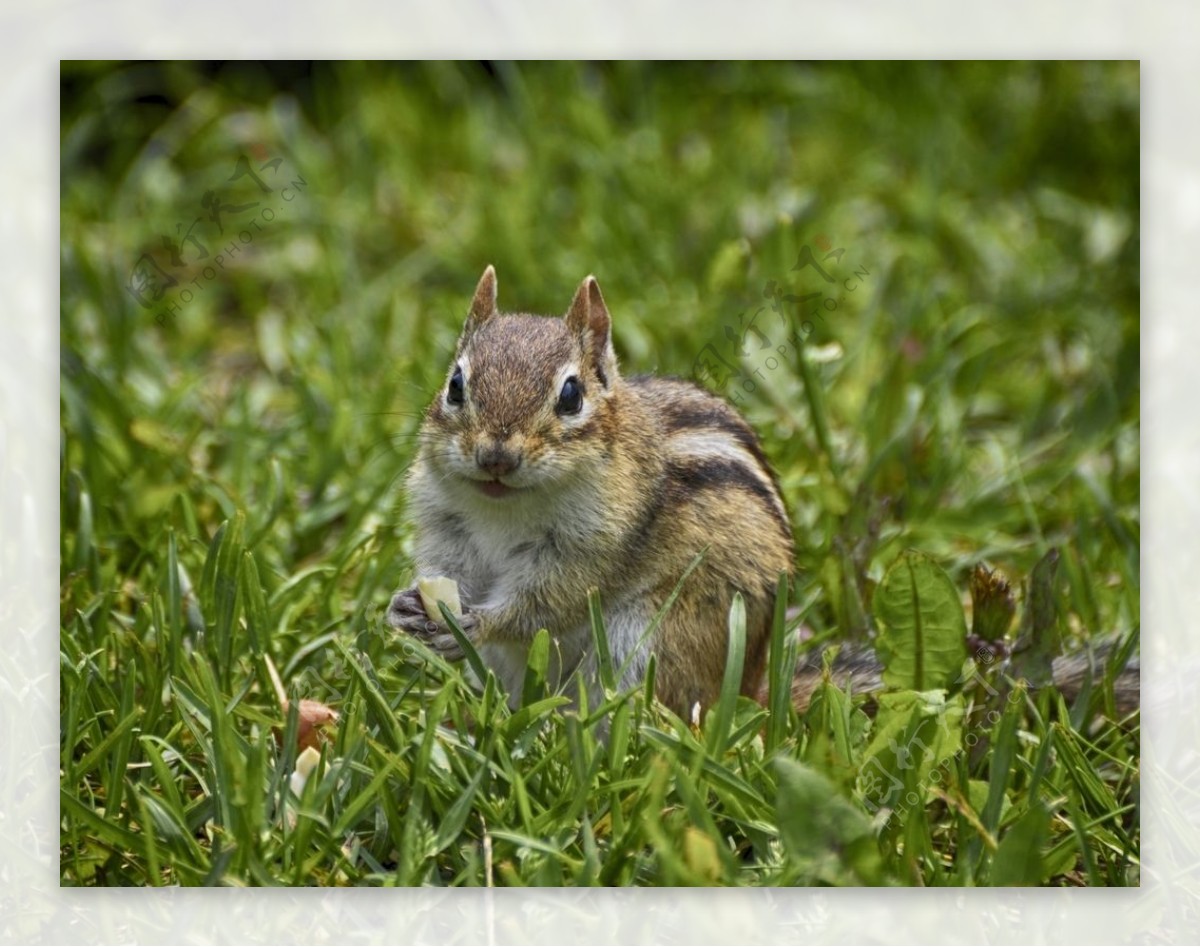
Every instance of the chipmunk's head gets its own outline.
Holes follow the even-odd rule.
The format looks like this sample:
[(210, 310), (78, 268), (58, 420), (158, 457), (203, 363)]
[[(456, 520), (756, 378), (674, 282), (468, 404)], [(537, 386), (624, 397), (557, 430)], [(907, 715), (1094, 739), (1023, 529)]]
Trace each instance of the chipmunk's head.
[(579, 287), (564, 318), (499, 313), (496, 308), (497, 284), (494, 269), (489, 265), (480, 280), (446, 381), (428, 411), (426, 458), (435, 471), (492, 500), (501, 501), (527, 490), (567, 484), (602, 463), (615, 428), (613, 401), (619, 380), (611, 336), (611, 319), (595, 279), (589, 275)]

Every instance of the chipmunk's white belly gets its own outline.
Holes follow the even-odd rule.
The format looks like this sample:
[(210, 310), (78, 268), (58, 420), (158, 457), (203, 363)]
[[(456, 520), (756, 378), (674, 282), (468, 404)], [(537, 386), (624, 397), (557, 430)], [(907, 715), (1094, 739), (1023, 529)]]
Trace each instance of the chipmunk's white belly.
[[(474, 492), (468, 485), (421, 478), (415, 484), (424, 501), (416, 505), (423, 513), (417, 545), (418, 572), (451, 576), (458, 582), (465, 606), (483, 611), (503, 611), (513, 602), (534, 596), (548, 568), (554, 568), (555, 557), (587, 557), (593, 555), (595, 538), (607, 528), (608, 516), (604, 501), (590, 481), (575, 482), (570, 489), (532, 491), (495, 500)], [(547, 682), (552, 691), (564, 690), (574, 696), (570, 678), (581, 668), (593, 697), (599, 694), (591, 627), (587, 621), (575, 628), (550, 627), (551, 643)], [(481, 657), (507, 691), (514, 706), (520, 699), (532, 638), (525, 640), (493, 640), (476, 644)], [(607, 634), (617, 665), (631, 652), (649, 620), (640, 607), (636, 616), (605, 602)], [(645, 661), (632, 661), (630, 670), (640, 677)], [(456, 525), (445, 526), (447, 514), (453, 516)]]

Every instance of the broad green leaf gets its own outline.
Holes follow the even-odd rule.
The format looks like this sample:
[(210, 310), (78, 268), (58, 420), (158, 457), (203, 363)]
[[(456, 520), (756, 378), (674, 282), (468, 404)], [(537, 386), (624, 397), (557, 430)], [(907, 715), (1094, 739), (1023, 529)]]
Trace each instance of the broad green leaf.
[(912, 805), (923, 806), (931, 789), (942, 785), (954, 775), (953, 759), (962, 751), (963, 698), (960, 694), (948, 700), (941, 690), (925, 692), (905, 691), (881, 694), (871, 740), (863, 754), (857, 784), (865, 802), (872, 808), (897, 806), (903, 796)]
[[(982, 814), (986, 806), (989, 793), (989, 784), (986, 780), (970, 779), (968, 786), (967, 798), (970, 804), (977, 814)], [(999, 817), (999, 824), (1003, 824), (1012, 807), (1011, 803), (1005, 795), (1002, 799)]]
[(1043, 863), (1042, 848), (1046, 840), (1049, 827), (1049, 813), (1041, 803), (1035, 801), (1027, 813), (1021, 816), (1001, 841), (992, 864), (991, 884), (995, 886), (1036, 885), (1042, 881)]
[(797, 761), (782, 757), (775, 762), (778, 774), (777, 814), (780, 833), (786, 851), (799, 868), (803, 880), (841, 881), (845, 883), (872, 883), (878, 880), (881, 860), (868, 815), (839, 793), (825, 776)]
[(880, 627), (877, 649), (884, 667), (883, 681), (891, 689), (923, 691), (951, 688), (960, 679), (966, 654), (966, 624), (956, 590), (946, 573), (930, 558), (915, 550), (906, 550), (889, 569), (874, 595), (874, 613)]

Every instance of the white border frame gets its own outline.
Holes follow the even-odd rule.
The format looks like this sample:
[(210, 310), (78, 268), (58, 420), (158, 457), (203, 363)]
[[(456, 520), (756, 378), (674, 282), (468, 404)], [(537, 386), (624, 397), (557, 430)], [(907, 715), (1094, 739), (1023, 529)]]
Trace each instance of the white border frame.
[[(1200, 331), (1192, 285), (1200, 233), (1199, 13), (1192, 3), (1032, 2), (966, 8), (953, 0), (887, 6), (880, 2), (675, 2), (585, 4), (452, 2), (439, 5), (396, 2), (257, 4), (217, 2), (189, 5), (51, 0), (0, 13), (6, 78), (0, 88), (0, 124), (9, 145), (0, 164), (0, 407), (0, 703), (0, 943), (150, 942), (225, 943), (708, 943), (909, 942), (918, 943), (1186, 941), (1200, 935), (1200, 730), (1191, 673), (1200, 667), (1196, 617), (1200, 536), (1200, 413), (1192, 405)], [(610, 891), (143, 891), (58, 889), (57, 551), (58, 547), (58, 62), (60, 58), (150, 57), (431, 58), (453, 56), (686, 58), (1122, 58), (1142, 61), (1143, 531), (1143, 888), (1139, 890)]]

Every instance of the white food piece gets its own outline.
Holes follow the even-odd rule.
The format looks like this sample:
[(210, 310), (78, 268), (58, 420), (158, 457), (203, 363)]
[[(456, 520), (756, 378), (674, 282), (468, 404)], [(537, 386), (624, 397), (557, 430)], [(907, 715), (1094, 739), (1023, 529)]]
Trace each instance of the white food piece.
[(307, 747), (297, 757), (294, 771), (290, 778), (290, 788), (296, 796), (301, 796), (308, 778), (320, 760), (320, 753), (314, 747)]
[(457, 584), (453, 579), (443, 576), (417, 578), (417, 587), (427, 614), (433, 621), (441, 621), (441, 613), (437, 605), (438, 601), (443, 601), (456, 618), (462, 618), (462, 609)]

